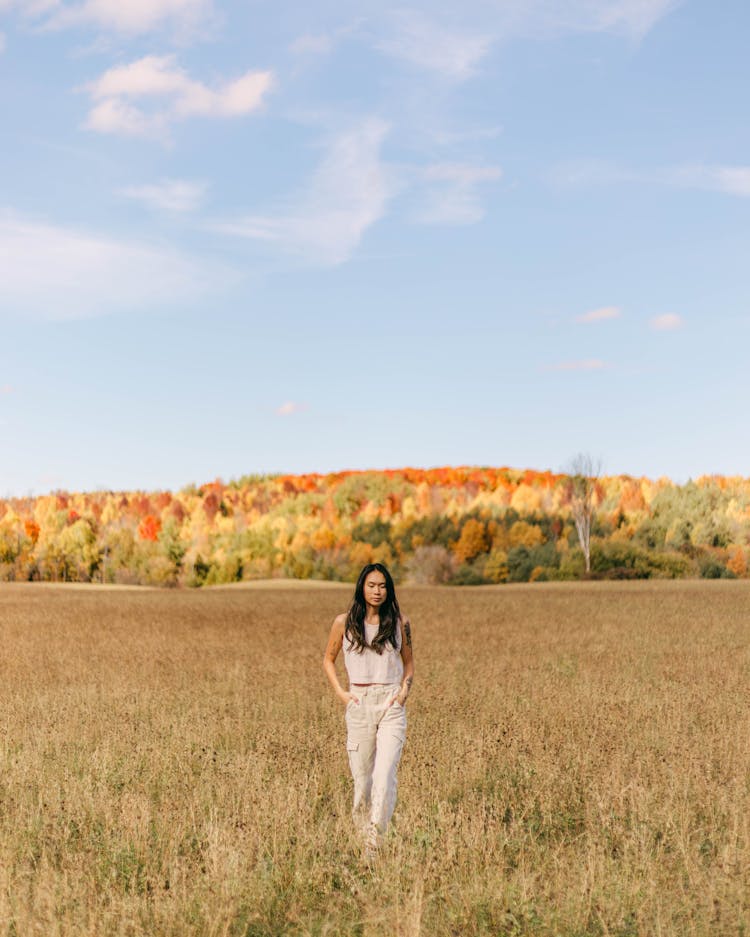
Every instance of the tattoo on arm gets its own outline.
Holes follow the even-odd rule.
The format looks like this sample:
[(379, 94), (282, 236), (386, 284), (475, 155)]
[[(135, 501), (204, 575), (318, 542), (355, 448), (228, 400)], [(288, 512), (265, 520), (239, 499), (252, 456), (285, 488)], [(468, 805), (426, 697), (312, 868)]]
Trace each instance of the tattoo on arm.
[(408, 697), (409, 696), (413, 680), (413, 677), (407, 677), (403, 682), (401, 690), (398, 698), (401, 705), (403, 705)]
[(404, 624), (404, 628), (407, 646), (412, 647), (411, 628), (408, 619)]

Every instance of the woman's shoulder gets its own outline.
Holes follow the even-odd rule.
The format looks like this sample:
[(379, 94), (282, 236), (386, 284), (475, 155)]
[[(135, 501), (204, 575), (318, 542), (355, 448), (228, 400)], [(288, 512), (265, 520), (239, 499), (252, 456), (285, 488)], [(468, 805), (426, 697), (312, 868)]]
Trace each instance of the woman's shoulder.
[(333, 623), (334, 627), (339, 628), (343, 631), (345, 627), (347, 618), (347, 613), (342, 613), (335, 616)]

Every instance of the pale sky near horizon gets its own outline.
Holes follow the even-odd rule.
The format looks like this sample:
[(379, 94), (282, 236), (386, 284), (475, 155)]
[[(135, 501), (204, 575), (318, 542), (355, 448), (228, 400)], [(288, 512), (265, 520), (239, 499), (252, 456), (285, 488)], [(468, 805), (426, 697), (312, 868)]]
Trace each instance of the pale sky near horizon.
[(223, 0), (0, 0), (0, 99), (3, 117), (0, 153), (0, 314), (4, 347), (0, 365), (0, 497), (66, 490), (170, 488), (251, 473), (471, 464), (561, 470), (579, 450), (600, 458), (605, 472), (684, 479), (710, 473), (750, 475), (750, 435), (746, 427), (750, 322), (750, 124), (748, 116), (750, 5), (731, 0), (465, 0), (461, 3)]

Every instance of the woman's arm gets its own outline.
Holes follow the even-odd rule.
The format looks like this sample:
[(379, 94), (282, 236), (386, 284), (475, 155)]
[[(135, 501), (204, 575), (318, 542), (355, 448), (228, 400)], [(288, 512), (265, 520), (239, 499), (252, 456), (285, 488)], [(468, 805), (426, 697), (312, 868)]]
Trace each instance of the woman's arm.
[(342, 614), (335, 618), (332, 625), (323, 659), (323, 668), (336, 694), (342, 702), (347, 703), (351, 700), (360, 702), (353, 694), (344, 690), (340, 684), (336, 670), (335, 663), (343, 643), (346, 615)]
[(401, 655), (404, 667), (401, 689), (395, 699), (400, 705), (404, 705), (410, 693), (413, 681), (414, 673), (414, 663), (411, 625), (408, 617), (403, 616), (400, 623), (401, 631)]

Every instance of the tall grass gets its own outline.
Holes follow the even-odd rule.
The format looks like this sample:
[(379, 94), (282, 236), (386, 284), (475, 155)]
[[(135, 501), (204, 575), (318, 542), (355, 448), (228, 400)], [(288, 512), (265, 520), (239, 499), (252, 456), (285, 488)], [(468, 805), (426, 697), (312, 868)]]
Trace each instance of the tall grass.
[(414, 624), (416, 673), (394, 825), (378, 864), (364, 867), (349, 825), (351, 787), (345, 755), (343, 712), (325, 683), (320, 663), (330, 619), (348, 603), (350, 588), (231, 588), (189, 592), (6, 585), (0, 588), (0, 934), (275, 937), (279, 935), (438, 937), (481, 935), (738, 935), (750, 932), (750, 589), (747, 583), (660, 582), (463, 589), (404, 588), (399, 595)]

